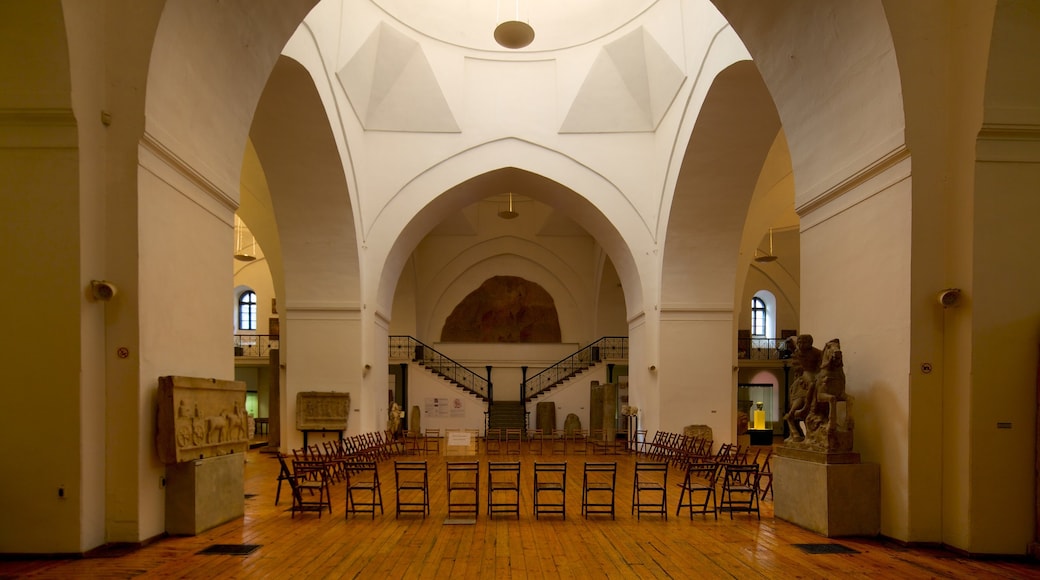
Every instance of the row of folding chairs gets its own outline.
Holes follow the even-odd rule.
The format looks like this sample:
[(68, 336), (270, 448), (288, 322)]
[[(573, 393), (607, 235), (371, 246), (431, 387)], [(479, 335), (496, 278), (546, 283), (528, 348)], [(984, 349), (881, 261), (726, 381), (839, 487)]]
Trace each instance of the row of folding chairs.
[[(772, 476), (770, 463), (772, 452), (771, 448), (762, 457), (762, 448), (756, 448), (754, 456), (750, 455), (751, 447), (728, 443), (723, 444), (713, 453), (713, 443), (710, 439), (677, 433), (657, 431), (653, 439), (641, 451), (651, 459), (657, 461), (666, 461), (682, 469), (705, 463), (713, 463), (721, 466), (728, 465), (759, 465), (758, 474), (757, 492), (761, 499), (772, 494)], [(753, 476), (745, 473), (739, 476), (743, 479), (742, 484), (747, 485)]]
[(432, 453), (436, 454), (440, 454), (442, 450), (441, 442), (442, 442), (441, 430), (437, 428), (429, 428), (423, 431), (413, 430), (406, 430), (403, 434), (401, 442), (405, 454), (411, 455), (428, 454)]
[[(574, 454), (609, 455), (621, 453), (626, 449), (625, 441), (617, 438), (612, 430), (597, 429), (593, 430), (577, 429), (567, 430), (555, 429), (551, 431), (531, 430), (526, 432), (527, 451), (533, 455), (563, 455)], [(518, 455), (522, 453), (522, 444), (526, 438), (522, 429), (487, 429), (485, 435), (486, 452), (490, 455), (502, 454), (511, 455)]]
[(640, 451), (656, 461), (666, 461), (678, 466), (683, 466), (711, 459), (713, 443), (710, 439), (677, 433), (657, 431), (653, 439), (645, 444)]
[(320, 515), (326, 510), (332, 513), (331, 498), (331, 486), (347, 479), (361, 465), (380, 461), (404, 452), (403, 446), (389, 431), (358, 434), (347, 438), (327, 441), (292, 450), (291, 461), (289, 456), (278, 455), (280, 466), (276, 489), (275, 506), (279, 503), (283, 482), (289, 484), (293, 501), (292, 516), (297, 512), (314, 511)]
[(389, 431), (363, 433), (342, 439), (328, 440), (291, 451), (296, 461), (323, 461), (330, 465), (330, 474), (335, 482), (342, 481), (346, 475), (344, 465), (349, 462), (364, 461), (381, 461), (404, 452), (404, 447), (401, 441), (395, 439)]
[(677, 517), (684, 508), (688, 510), (690, 519), (696, 514), (712, 514), (717, 521), (719, 512), (729, 512), (731, 520), (735, 512), (755, 513), (760, 518), (760, 487), (762, 474), (758, 463), (719, 463), (712, 460), (699, 463), (692, 463), (686, 466), (684, 482), (678, 485), (681, 489), (676, 513)]

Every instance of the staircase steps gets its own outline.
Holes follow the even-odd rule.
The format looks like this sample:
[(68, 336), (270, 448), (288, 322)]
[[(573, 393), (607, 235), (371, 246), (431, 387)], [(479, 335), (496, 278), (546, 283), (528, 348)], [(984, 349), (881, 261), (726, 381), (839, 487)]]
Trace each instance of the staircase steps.
[(496, 401), (489, 405), (488, 428), (493, 429), (524, 429), (526, 425), (523, 406), (519, 401)]

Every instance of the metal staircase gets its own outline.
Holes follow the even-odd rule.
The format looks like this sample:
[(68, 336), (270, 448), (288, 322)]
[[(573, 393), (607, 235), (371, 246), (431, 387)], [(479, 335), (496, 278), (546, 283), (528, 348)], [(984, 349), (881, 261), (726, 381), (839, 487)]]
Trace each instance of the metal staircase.
[(421, 366), (488, 403), (486, 429), (525, 429), (527, 424), (526, 403), (577, 376), (603, 360), (625, 361), (628, 357), (628, 338), (616, 336), (601, 338), (527, 379), (521, 385), (521, 399), (517, 401), (494, 401), (491, 381), (411, 336), (389, 336), (389, 360), (407, 360)]
[(523, 402), (530, 402), (536, 397), (560, 385), (591, 368), (594, 364), (607, 360), (628, 360), (628, 337), (614, 337), (603, 337), (579, 350), (551, 366), (527, 379), (522, 385), (521, 398)]
[(389, 336), (389, 360), (408, 360), (415, 363), (484, 401), (491, 401), (491, 385), (487, 378), (481, 377), (471, 370), (429, 346), (410, 336)]

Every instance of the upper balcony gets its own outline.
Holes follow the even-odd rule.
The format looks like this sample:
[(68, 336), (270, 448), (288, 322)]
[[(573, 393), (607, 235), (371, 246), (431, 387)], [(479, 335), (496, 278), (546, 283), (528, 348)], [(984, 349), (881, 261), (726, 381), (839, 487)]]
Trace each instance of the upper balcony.
[(740, 336), (737, 341), (737, 349), (738, 361), (742, 363), (746, 361), (782, 361), (791, 358), (793, 352), (787, 349), (785, 338), (772, 338)]
[(266, 359), (270, 357), (270, 350), (279, 348), (279, 335), (243, 334), (234, 334), (234, 353), (236, 358), (242, 357), (249, 358), (261, 358)]

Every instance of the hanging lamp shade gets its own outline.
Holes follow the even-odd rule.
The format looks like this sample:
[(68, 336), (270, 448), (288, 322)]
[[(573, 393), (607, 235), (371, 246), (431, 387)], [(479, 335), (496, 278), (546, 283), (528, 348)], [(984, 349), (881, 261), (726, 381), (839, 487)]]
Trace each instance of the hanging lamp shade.
[(773, 240), (772, 228), (769, 229), (769, 254), (759, 255), (756, 248), (756, 254), (754, 258), (755, 261), (761, 263), (773, 262), (773, 261), (777, 260), (777, 256), (773, 254)]
[(248, 262), (255, 260), (256, 258), (254, 251), (255, 241), (251, 233), (238, 216), (236, 214), (235, 219), (235, 240), (234, 259), (241, 261)]
[(514, 5), (514, 16), (512, 20), (499, 21), (494, 31), (494, 37), (497, 43), (505, 48), (514, 49), (524, 48), (532, 43), (535, 36), (535, 32), (529, 23), (520, 20), (520, 0), (515, 0)]
[(514, 49), (524, 48), (533, 42), (535, 35), (533, 28), (526, 22), (512, 20), (500, 23), (494, 30), (494, 37), (497, 43), (505, 48)]
[(498, 216), (503, 219), (513, 219), (519, 216), (518, 212), (514, 211), (513, 204), (513, 197), (511, 191), (508, 195), (509, 200), (508, 203), (508, 210), (499, 211)]

